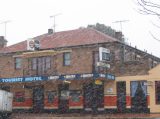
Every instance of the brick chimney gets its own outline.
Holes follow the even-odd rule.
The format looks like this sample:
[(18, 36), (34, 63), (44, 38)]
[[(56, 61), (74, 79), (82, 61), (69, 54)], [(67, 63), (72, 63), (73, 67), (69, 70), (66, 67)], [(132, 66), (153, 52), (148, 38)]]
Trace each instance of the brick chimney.
[(123, 41), (123, 36), (122, 32), (118, 31), (120, 32), (115, 32), (115, 38), (121, 41)]
[(0, 36), (0, 49), (4, 48), (5, 47), (6, 47), (8, 41), (3, 37), (5, 36)]
[(49, 35), (53, 33), (53, 29), (48, 29), (48, 35)]

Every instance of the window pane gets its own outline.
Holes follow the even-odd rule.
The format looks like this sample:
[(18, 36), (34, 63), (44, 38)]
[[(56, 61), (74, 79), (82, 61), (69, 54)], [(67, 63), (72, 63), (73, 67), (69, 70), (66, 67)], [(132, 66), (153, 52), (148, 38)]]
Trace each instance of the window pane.
[(71, 53), (64, 53), (64, 65), (67, 66), (71, 64)]
[(108, 53), (103, 52), (102, 55), (102, 59), (108, 61), (110, 60), (110, 54)]
[(36, 70), (37, 68), (37, 60), (38, 59), (34, 58), (32, 60), (32, 70)]
[(15, 61), (15, 67), (16, 69), (20, 69), (21, 67), (22, 59), (20, 58), (16, 58)]
[(65, 58), (66, 60), (70, 59), (70, 53), (65, 53)]
[(55, 98), (57, 94), (55, 91), (48, 91), (48, 103), (53, 103)]
[(25, 93), (23, 91), (21, 92), (15, 92), (14, 95), (14, 101), (17, 102), (24, 102), (25, 100), (25, 95), (24, 97)]
[(50, 69), (51, 67), (51, 57), (46, 57), (46, 69)]

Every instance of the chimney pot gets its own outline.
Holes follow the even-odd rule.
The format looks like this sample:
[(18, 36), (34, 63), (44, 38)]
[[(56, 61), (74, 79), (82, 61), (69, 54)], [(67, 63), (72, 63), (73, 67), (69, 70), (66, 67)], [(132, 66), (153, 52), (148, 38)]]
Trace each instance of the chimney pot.
[(122, 32), (118, 31), (120, 32), (115, 32), (115, 38), (121, 41), (122, 41)]
[(53, 29), (48, 29), (48, 33), (49, 35), (53, 33)]
[(7, 40), (3, 37), (5, 36), (0, 36), (0, 49), (5, 47), (7, 44)]

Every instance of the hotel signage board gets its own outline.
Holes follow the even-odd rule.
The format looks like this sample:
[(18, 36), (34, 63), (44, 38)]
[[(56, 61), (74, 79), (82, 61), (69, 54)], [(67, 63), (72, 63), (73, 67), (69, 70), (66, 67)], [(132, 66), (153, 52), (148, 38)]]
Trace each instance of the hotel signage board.
[(90, 73), (86, 74), (77, 74), (65, 75), (61, 75), (45, 76), (39, 76), (27, 77), (23, 77), (7, 78), (0, 78), (0, 82), (4, 83), (8, 83), (21, 82), (28, 82), (37, 81), (52, 80), (79, 80), (89, 78), (95, 79), (99, 78), (103, 78), (109, 80), (115, 80), (115, 76), (111, 74), (105, 74), (93, 73)]

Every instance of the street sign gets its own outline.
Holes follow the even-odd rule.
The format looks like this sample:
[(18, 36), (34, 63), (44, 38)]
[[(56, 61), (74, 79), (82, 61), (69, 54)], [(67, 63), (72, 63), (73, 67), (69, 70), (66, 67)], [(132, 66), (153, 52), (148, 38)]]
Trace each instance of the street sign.
[(99, 60), (102, 61), (109, 61), (110, 59), (110, 50), (106, 48), (100, 47), (99, 48)]
[(103, 84), (101, 80), (97, 79), (96, 81), (95, 79), (95, 84), (98, 85), (102, 85)]
[(109, 64), (102, 62), (97, 62), (97, 66), (101, 67), (110, 68), (110, 64)]

